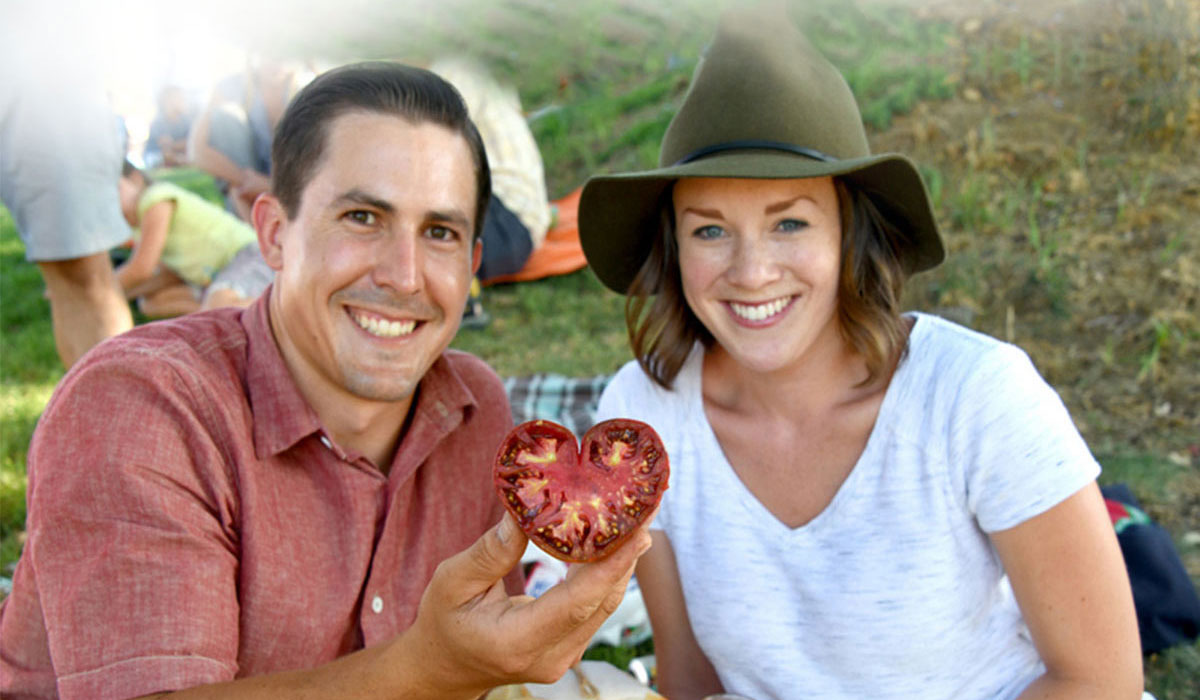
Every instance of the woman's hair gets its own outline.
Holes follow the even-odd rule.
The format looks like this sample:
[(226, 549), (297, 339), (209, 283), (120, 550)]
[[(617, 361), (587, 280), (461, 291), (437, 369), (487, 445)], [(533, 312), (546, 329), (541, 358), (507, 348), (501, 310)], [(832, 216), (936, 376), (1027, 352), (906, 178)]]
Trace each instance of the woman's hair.
[[(837, 310), (839, 326), (844, 338), (866, 363), (868, 375), (861, 384), (866, 385), (879, 378), (904, 351), (906, 336), (900, 312), (900, 301), (905, 277), (899, 252), (912, 243), (908, 234), (885, 217), (873, 199), (865, 192), (834, 177), (842, 229), (841, 258)], [(669, 389), (697, 340), (707, 349), (716, 341), (692, 312), (683, 294), (676, 239), (672, 187), (667, 188), (659, 201), (660, 233), (653, 242), (648, 256), (629, 287), (625, 311), (626, 323), (632, 350), (643, 370), (658, 384)]]

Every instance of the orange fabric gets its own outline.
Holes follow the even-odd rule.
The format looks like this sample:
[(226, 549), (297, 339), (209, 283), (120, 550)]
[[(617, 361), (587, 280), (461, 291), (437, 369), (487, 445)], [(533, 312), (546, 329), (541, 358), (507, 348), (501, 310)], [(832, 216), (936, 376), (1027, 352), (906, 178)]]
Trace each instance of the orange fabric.
[(515, 273), (486, 280), (485, 285), (535, 280), (550, 276), (566, 274), (584, 268), (587, 263), (581, 247), (577, 223), (578, 207), (582, 186), (567, 195), (551, 203), (557, 208), (557, 216), (555, 224), (548, 232), (543, 242), (530, 256), (523, 268)]

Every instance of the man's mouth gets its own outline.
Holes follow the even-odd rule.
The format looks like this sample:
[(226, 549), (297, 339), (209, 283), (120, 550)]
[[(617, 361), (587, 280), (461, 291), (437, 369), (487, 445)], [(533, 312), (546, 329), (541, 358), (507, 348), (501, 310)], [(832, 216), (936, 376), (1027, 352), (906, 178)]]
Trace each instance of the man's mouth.
[(399, 321), (387, 319), (383, 317), (365, 313), (360, 311), (351, 311), (350, 314), (355, 323), (372, 335), (383, 338), (393, 338), (411, 334), (414, 330), (417, 324), (416, 320)]
[(760, 321), (765, 320), (781, 312), (789, 303), (793, 297), (788, 296), (757, 304), (746, 304), (734, 302), (729, 302), (730, 309), (739, 317), (751, 321)]

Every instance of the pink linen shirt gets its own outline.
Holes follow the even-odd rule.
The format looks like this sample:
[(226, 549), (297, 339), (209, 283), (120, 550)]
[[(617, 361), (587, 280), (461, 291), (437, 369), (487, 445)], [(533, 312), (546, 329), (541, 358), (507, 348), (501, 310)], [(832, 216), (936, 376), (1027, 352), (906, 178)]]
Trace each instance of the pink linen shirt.
[[(12, 594), (0, 607), (0, 697), (126, 698), (270, 672), (313, 667), (357, 649), (389, 639), (412, 624), (423, 591), (440, 561), (464, 549), (500, 519), (503, 509), (490, 481), (493, 453), (512, 421), (500, 379), (479, 358), (448, 350), (422, 379), (409, 424), (386, 475), (369, 460), (332, 442), (291, 378), (272, 338), (264, 296), (246, 311), (225, 309), (142, 326), (98, 346), (63, 379), (41, 418), (28, 456), (28, 540), (16, 571)], [(520, 591), (519, 570), (506, 580), (510, 590)]]

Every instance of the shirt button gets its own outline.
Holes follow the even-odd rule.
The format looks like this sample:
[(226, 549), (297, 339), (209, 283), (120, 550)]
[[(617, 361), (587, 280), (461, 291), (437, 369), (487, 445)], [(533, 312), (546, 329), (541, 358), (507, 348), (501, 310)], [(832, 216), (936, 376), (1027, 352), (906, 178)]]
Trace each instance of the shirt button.
[(382, 612), (384, 606), (382, 598), (377, 595), (371, 600), (371, 608), (374, 613), (378, 614)]

